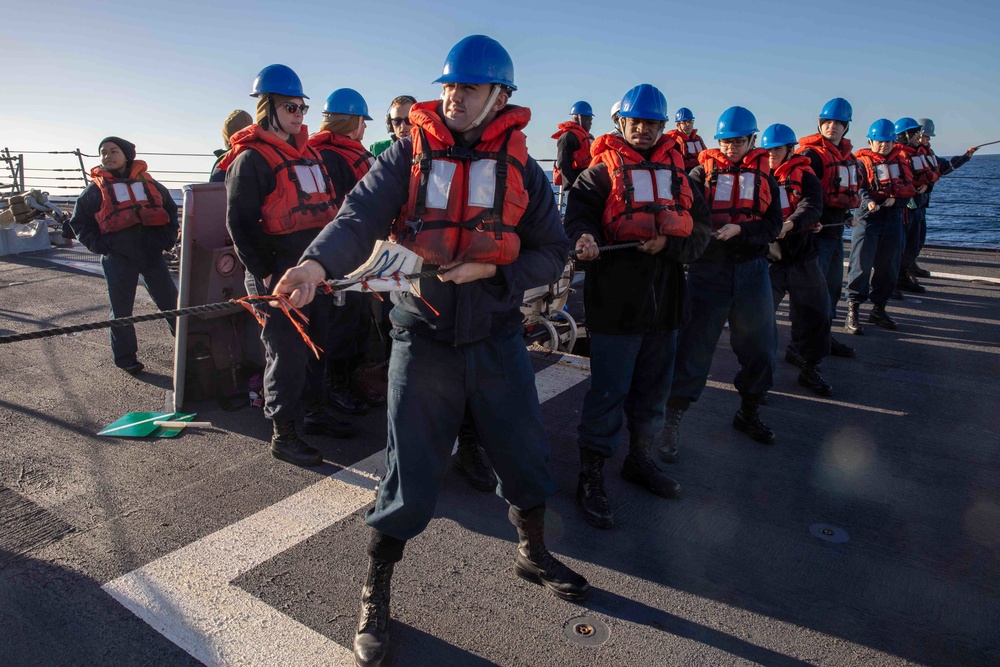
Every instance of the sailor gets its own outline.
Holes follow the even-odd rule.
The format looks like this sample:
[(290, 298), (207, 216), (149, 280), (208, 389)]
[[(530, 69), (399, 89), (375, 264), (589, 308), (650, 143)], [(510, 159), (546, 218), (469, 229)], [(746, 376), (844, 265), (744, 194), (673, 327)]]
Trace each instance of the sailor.
[[(812, 170), (820, 180), (824, 193), (823, 212), (820, 222), (824, 226), (816, 235), (819, 266), (826, 278), (831, 306), (831, 322), (837, 318), (837, 305), (840, 301), (844, 278), (844, 249), (843, 240), (844, 226), (849, 225), (852, 218), (849, 210), (860, 206), (857, 178), (857, 162), (852, 153), (853, 147), (846, 135), (854, 114), (850, 103), (842, 98), (833, 98), (825, 104), (819, 114), (817, 133), (801, 138), (797, 152), (809, 157)], [(854, 357), (856, 353), (853, 348), (831, 337), (831, 354), (840, 357)]]
[[(176, 205), (168, 190), (147, 174), (147, 163), (136, 159), (135, 145), (121, 138), (110, 135), (98, 144), (102, 164), (90, 170), (91, 182), (78, 198), (69, 224), (78, 239), (89, 251), (100, 255), (111, 307), (111, 318), (132, 317), (137, 284), (140, 280), (160, 311), (176, 309), (178, 293), (163, 254), (174, 247), (179, 229)], [(133, 375), (140, 373), (145, 366), (137, 359), (137, 341), (134, 326), (128, 325), (110, 328), (110, 342), (115, 365)], [(166, 322), (172, 336), (175, 330), (175, 320), (170, 318)]]
[[(365, 98), (351, 87), (334, 90), (328, 97), (323, 108), (323, 120), (318, 131), (309, 138), (309, 146), (320, 154), (337, 196), (336, 207), (340, 207), (346, 194), (367, 174), (375, 159), (361, 143), (366, 129), (366, 120), (371, 120)], [(326, 398), (332, 407), (344, 414), (353, 415), (366, 413), (370, 407), (365, 400), (354, 392), (351, 385), (351, 375), (364, 356), (370, 331), (369, 295), (351, 291), (338, 296), (338, 305), (317, 315), (328, 319), (322, 326), (326, 329), (326, 337), (322, 345), (325, 357), (329, 387)]]
[(385, 116), (385, 128), (391, 138), (376, 142), (369, 147), (369, 151), (376, 157), (398, 140), (408, 137), (412, 128), (409, 122), (408, 115), (411, 107), (417, 100), (409, 95), (401, 95), (392, 100)]
[[(915, 148), (914, 154), (907, 152), (914, 170), (915, 185), (925, 185), (926, 189), (917, 186), (917, 192), (908, 207), (908, 222), (905, 228), (905, 241), (897, 287), (901, 290), (922, 293), (926, 290), (916, 279), (922, 277), (929, 277), (930, 273), (917, 265), (916, 261), (926, 239), (926, 214), (934, 184), (943, 175), (950, 173), (969, 161), (979, 147), (973, 147), (961, 155), (955, 156), (947, 160), (937, 157), (931, 148), (931, 139), (934, 135), (935, 128), (932, 119), (922, 118), (913, 121), (920, 126), (921, 131), (917, 134), (912, 128), (908, 132), (909, 140), (906, 144)], [(902, 125), (909, 125), (907, 117), (897, 122), (897, 133)], [(925, 176), (920, 177), (918, 173), (918, 165)]]
[(611, 109), (610, 115), (613, 128), (612, 133), (620, 136), (619, 123), (619, 115), (621, 104), (620, 100), (614, 103)]
[(559, 123), (557, 131), (551, 137), (557, 140), (556, 158), (553, 170), (553, 184), (562, 187), (564, 191), (569, 191), (579, 174), (590, 165), (591, 147), (594, 138), (590, 133), (593, 121), (593, 113), (591, 105), (585, 101), (578, 101), (570, 108), (570, 121)]
[(688, 171), (698, 166), (698, 156), (706, 146), (694, 127), (695, 118), (691, 110), (685, 107), (680, 107), (674, 117), (676, 128), (665, 133), (667, 137), (675, 139), (684, 158), (685, 166)]
[(828, 292), (825, 277), (818, 265), (815, 233), (819, 231), (823, 204), (822, 186), (811, 169), (809, 157), (794, 154), (797, 140), (793, 130), (785, 124), (772, 124), (761, 134), (761, 147), (768, 151), (768, 163), (772, 175), (779, 185), (783, 224), (776, 241), (777, 251), (771, 255), (770, 272), (775, 312), (786, 294), (789, 298), (789, 317), (791, 324), (791, 337), (784, 359), (801, 368), (797, 383), (821, 396), (832, 396), (832, 388), (818, 371), (822, 359), (829, 354), (831, 324)]
[[(308, 108), (299, 77), (286, 65), (276, 64), (263, 68), (254, 81), (251, 96), (257, 98), (256, 123), (231, 136), (232, 149), (219, 166), (226, 170), (227, 207), (226, 224), (237, 253), (246, 269), (246, 288), (249, 295), (269, 295), (281, 274), (296, 263), (304, 250), (337, 212), (337, 194), (318, 152), (307, 144), (308, 131), (302, 120)], [(273, 307), (260, 335), (266, 351), (264, 415), (273, 422), (272, 456), (296, 465), (313, 466), (322, 463), (322, 454), (299, 437), (295, 420), (304, 409), (304, 432), (345, 438), (354, 434), (354, 427), (327, 414), (323, 398), (323, 362), (316, 359), (289, 318)], [(308, 333), (313, 341), (323, 341), (322, 318), (311, 318)], [(311, 309), (324, 309), (332, 306), (330, 295), (321, 295), (304, 313), (308, 316)]]
[(676, 457), (679, 427), (684, 411), (702, 395), (711, 368), (712, 358), (727, 319), (730, 326), (730, 342), (740, 364), (734, 383), (742, 402), (733, 419), (733, 426), (759, 442), (774, 443), (775, 434), (759, 417), (758, 405), (773, 383), (775, 334), (773, 298), (766, 257), (768, 246), (781, 231), (782, 223), (779, 186), (769, 174), (767, 151), (755, 147), (757, 127), (755, 116), (744, 107), (733, 106), (721, 114), (715, 135), (721, 148), (706, 149), (699, 157), (700, 164), (689, 175), (702, 190), (711, 213), (713, 236), (702, 256), (688, 267), (691, 318), (679, 331), (675, 371), (667, 409), (661, 457), (668, 461)]
[(861, 167), (859, 190), (862, 199), (861, 210), (863, 216), (852, 230), (852, 248), (848, 271), (848, 298), (849, 312), (845, 327), (848, 332), (857, 335), (864, 334), (859, 318), (860, 305), (870, 298), (873, 304), (867, 321), (890, 330), (897, 329), (897, 324), (884, 309), (898, 278), (903, 240), (903, 213), (908, 201), (916, 192), (909, 160), (895, 141), (897, 136), (894, 123), (887, 119), (879, 119), (870, 126), (868, 133), (869, 148), (860, 149), (855, 153)]
[[(604, 486), (603, 465), (617, 450), (624, 413), (629, 434), (629, 450), (621, 471), (622, 477), (661, 497), (674, 498), (680, 494), (680, 484), (665, 474), (649, 454), (653, 442), (662, 435), (665, 407), (673, 371), (677, 332), (684, 319), (687, 297), (683, 264), (696, 260), (708, 244), (711, 232), (709, 213), (699, 189), (692, 186), (675, 140), (663, 134), (668, 107), (662, 92), (648, 83), (630, 89), (622, 99), (619, 124), (622, 135), (601, 135), (594, 144), (595, 164), (581, 174), (569, 192), (565, 225), (568, 236), (575, 241), (580, 260), (592, 261), (586, 272), (584, 302), (591, 345), (591, 386), (585, 397), (578, 431), (581, 465), (576, 499), (586, 521), (599, 528), (612, 528), (613, 518)], [(639, 248), (601, 254), (597, 246), (640, 241)]]
[(225, 171), (219, 168), (219, 164), (231, 148), (230, 137), (237, 132), (253, 124), (254, 120), (252, 116), (247, 112), (243, 110), (233, 110), (223, 123), (222, 133), (224, 148), (215, 150), (214, 153), (216, 160), (211, 170), (209, 182), (225, 182)]
[(372, 530), (368, 573), (362, 591), (361, 614), (353, 648), (357, 665), (382, 665), (388, 648), (390, 580), (407, 541), (421, 533), (431, 520), (450, 453), (467, 409), (500, 480), (497, 491), (510, 505), (509, 516), (520, 537), (513, 570), (520, 577), (543, 586), (562, 599), (579, 600), (589, 592), (588, 582), (549, 554), (544, 542), (545, 500), (553, 493), (548, 441), (542, 421), (531, 363), (522, 339), (520, 306), (525, 288), (555, 282), (563, 272), (570, 245), (562, 229), (549, 182), (539, 166), (528, 156), (523, 128), (531, 117), (528, 109), (507, 104), (515, 87), (512, 61), (502, 46), (491, 38), (475, 34), (460, 41), (445, 58), (442, 99), (415, 104), (409, 115), (414, 127), (410, 137), (391, 146), (347, 198), (339, 214), (308, 249), (301, 264), (287, 273), (276, 287), (298, 304), (310, 301), (318, 281), (347, 274), (367, 259), (375, 242), (392, 231), (399, 242), (422, 256), (426, 268), (441, 267), (445, 274), (418, 282), (420, 298), (408, 292), (394, 293), (394, 340), (389, 371), (387, 470), (366, 520)]

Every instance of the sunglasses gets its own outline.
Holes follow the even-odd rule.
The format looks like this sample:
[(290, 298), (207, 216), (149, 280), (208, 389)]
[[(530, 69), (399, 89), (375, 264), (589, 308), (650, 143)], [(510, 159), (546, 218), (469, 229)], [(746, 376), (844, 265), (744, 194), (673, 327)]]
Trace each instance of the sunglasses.
[(401, 126), (409, 124), (408, 117), (396, 118), (390, 117), (390, 122), (392, 126)]
[(299, 110), (304, 115), (308, 112), (309, 106), (305, 104), (298, 104), (289, 102), (282, 105), (286, 111), (290, 114), (295, 115)]

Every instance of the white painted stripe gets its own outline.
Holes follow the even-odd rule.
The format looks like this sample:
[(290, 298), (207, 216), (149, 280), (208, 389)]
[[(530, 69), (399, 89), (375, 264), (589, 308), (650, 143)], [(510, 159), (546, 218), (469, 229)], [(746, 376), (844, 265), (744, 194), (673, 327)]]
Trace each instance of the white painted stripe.
[[(133, 613), (198, 660), (211, 667), (232, 665), (249, 666), (354, 666), (353, 652), (280, 612), (229, 582), (373, 502), (376, 482), (384, 470), (384, 452), (380, 451), (347, 469), (330, 476), (277, 503), (104, 585), (103, 589)], [(536, 385), (541, 403), (587, 379), (572, 356), (536, 373)]]
[[(968, 281), (978, 281), (1000, 285), (1000, 278), (951, 273), (935, 272), (930, 272), (930, 277), (935, 278)], [(849, 260), (844, 260), (844, 268), (849, 268)]]
[(174, 411), (159, 415), (155, 415), (147, 419), (129, 423), (101, 431), (96, 435), (107, 435), (117, 431), (134, 427), (138, 425), (144, 424), (169, 417), (174, 416)]
[[(830, 404), (846, 408), (900, 417), (908, 416), (909, 412), (880, 408), (826, 398), (789, 393), (772, 390), (768, 393), (805, 401)], [(715, 388), (735, 392), (737, 391), (733, 385), (712, 380), (708, 380), (706, 385)]]

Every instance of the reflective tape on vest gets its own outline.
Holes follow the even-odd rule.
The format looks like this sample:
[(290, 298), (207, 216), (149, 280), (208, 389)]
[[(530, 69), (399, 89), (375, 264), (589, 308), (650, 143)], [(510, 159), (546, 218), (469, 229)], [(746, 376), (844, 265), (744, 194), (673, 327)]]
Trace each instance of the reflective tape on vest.
[(148, 201), (145, 190), (142, 183), (138, 182), (132, 182), (131, 184), (123, 183), (114, 183), (113, 186), (114, 197), (117, 202), (134, 201)]
[(722, 201), (729, 202), (732, 198), (733, 187), (735, 179), (733, 174), (722, 174), (718, 176), (714, 200), (720, 202)]
[(926, 154), (925, 157), (926, 160), (932, 167), (937, 168), (938, 166), (938, 161), (935, 154), (931, 153), (932, 154)]
[(443, 160), (433, 160), (428, 179), (425, 205), (429, 209), (447, 210), (450, 189), (457, 166), (456, 163)]
[(743, 200), (753, 201), (754, 199), (756, 179), (753, 173), (740, 173), (740, 199)]
[(780, 205), (783, 212), (790, 209), (790, 204), (787, 193), (785, 187), (780, 187), (779, 190)]
[(469, 167), (469, 180), (468, 205), (472, 207), (493, 208), (495, 201), (496, 175), (496, 160), (486, 159), (472, 161)]
[[(652, 202), (658, 199), (662, 200), (673, 201), (672, 182), (671, 172), (664, 170), (633, 170), (631, 174), (633, 189), (632, 198), (633, 202)], [(655, 190), (654, 187), (654, 173), (655, 175)]]
[(294, 165), (293, 168), (301, 189), (308, 194), (314, 194), (320, 192), (327, 192), (326, 184), (321, 167), (317, 164), (312, 165)]
[(838, 170), (841, 186), (853, 190), (857, 184), (857, 171), (852, 167), (841, 165)]
[(688, 154), (698, 154), (704, 149), (704, 145), (699, 141), (686, 141), (686, 150)]
[(928, 168), (928, 165), (923, 155), (916, 154), (911, 157), (911, 163), (915, 172), (923, 170)]
[(875, 166), (876, 175), (879, 181), (884, 183), (900, 177), (900, 169), (898, 164), (894, 163), (880, 163)]

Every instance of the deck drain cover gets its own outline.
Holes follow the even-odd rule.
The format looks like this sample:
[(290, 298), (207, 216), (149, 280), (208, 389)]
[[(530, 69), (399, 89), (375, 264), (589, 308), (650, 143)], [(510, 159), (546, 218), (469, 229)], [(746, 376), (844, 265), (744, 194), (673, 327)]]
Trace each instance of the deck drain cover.
[(850, 538), (846, 531), (838, 527), (827, 524), (818, 523), (812, 525), (809, 530), (813, 536), (826, 541), (834, 543), (846, 543)]
[(605, 643), (610, 637), (610, 629), (603, 621), (591, 616), (579, 616), (568, 619), (563, 626), (564, 633), (571, 643), (586, 646), (599, 646)]

